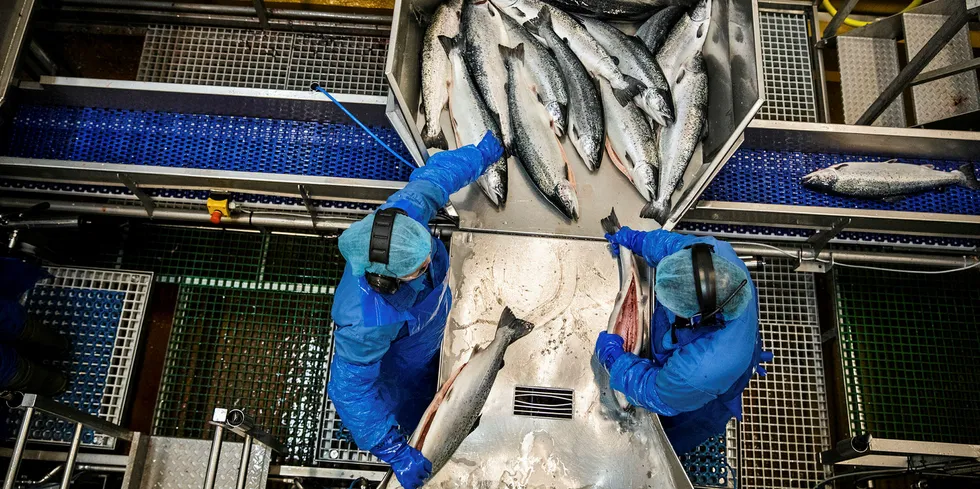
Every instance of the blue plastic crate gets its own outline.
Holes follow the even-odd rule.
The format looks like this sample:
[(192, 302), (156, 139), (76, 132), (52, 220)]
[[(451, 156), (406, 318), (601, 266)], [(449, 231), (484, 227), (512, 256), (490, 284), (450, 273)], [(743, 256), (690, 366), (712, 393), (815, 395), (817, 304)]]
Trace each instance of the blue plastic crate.
[[(69, 378), (69, 386), (65, 393), (55, 396), (54, 400), (93, 415), (99, 415), (111, 363), (112, 355), (126, 294), (117, 291), (37, 285), (29, 294), (26, 305), (29, 314), (70, 339), (72, 350), (67, 360), (45, 362), (48, 367), (65, 371)], [(32, 417), (30, 436), (32, 440), (57, 442), (71, 442), (74, 424), (40, 413)], [(22, 418), (16, 415), (7, 418), (8, 436), (14, 436)], [(82, 436), (82, 443), (101, 445), (97, 441), (93, 430), (85, 429)]]
[[(914, 195), (894, 203), (878, 200), (860, 199), (826, 194), (805, 188), (800, 183), (800, 179), (810, 172), (844, 162), (853, 161), (886, 161), (888, 157), (859, 156), (855, 155), (756, 150), (737, 150), (702, 195), (700, 200), (711, 201), (753, 203), (823, 207), (975, 215), (980, 213), (980, 192), (957, 186), (924, 194)], [(964, 162), (920, 159), (901, 159), (902, 163), (931, 164), (938, 170), (951, 171), (960, 167)]]
[[(13, 120), (5, 151), (7, 156), (187, 168), (299, 175), (406, 181), (412, 169), (400, 162), (356, 125), (226, 116), (52, 106), (27, 105), (19, 108)], [(371, 127), (380, 139), (411, 161), (411, 157), (395, 131), (385, 127)]]
[(696, 486), (707, 487), (736, 488), (737, 486), (734, 470), (728, 463), (726, 437), (723, 433), (710, 438), (690, 452), (679, 457), (682, 464), (692, 484)]

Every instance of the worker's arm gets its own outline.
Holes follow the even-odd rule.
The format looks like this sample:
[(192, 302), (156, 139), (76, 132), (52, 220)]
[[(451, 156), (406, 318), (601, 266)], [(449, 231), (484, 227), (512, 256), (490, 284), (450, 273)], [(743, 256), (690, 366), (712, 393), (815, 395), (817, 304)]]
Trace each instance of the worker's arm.
[(428, 159), (425, 166), (415, 169), (410, 176), (409, 182), (404, 188), (393, 194), (381, 208), (396, 207), (404, 209), (409, 216), (426, 226), (436, 212), (447, 203), (451, 194), (476, 181), (490, 165), (499, 160), (503, 150), (493, 134), (489, 132), (479, 144), (465, 146), (454, 150), (439, 152)]
[(706, 243), (714, 245), (719, 242), (714, 237), (700, 237), (692, 235), (671, 232), (663, 230), (646, 231), (635, 231), (624, 225), (615, 235), (606, 234), (606, 238), (613, 244), (625, 246), (634, 253), (642, 255), (651, 266), (655, 266), (664, 258), (686, 247), (696, 243)]
[[(716, 356), (709, 352), (711, 336), (703, 336), (675, 351), (663, 366), (657, 366), (651, 361), (626, 352), (609, 347), (600, 358), (610, 362), (610, 384), (614, 389), (623, 393), (633, 404), (666, 416), (673, 416), (679, 413), (696, 410), (717, 397), (716, 392), (724, 392), (734, 383), (742, 372), (730, 367), (729, 363), (720, 358), (710, 363), (703, 360)], [(599, 344), (604, 340), (601, 334)], [(610, 354), (611, 348), (615, 353)]]
[(371, 450), (380, 443), (397, 423), (393, 413), (386, 409), (381, 399), (378, 380), (380, 373), (381, 359), (397, 336), (403, 322), (379, 326), (338, 325), (334, 337), (336, 349), (331, 367), (331, 377), (328, 387), (328, 393), (345, 425), (349, 428), (358, 446)]
[(345, 425), (350, 431), (359, 447), (367, 448), (381, 460), (388, 463), (403, 487), (413, 489), (421, 486), (431, 472), (431, 463), (417, 450), (409, 445), (405, 435), (401, 433), (394, 415), (381, 397), (379, 386), (381, 359), (397, 337), (405, 323), (394, 323), (371, 327), (360, 325), (338, 326), (335, 335), (336, 350), (331, 368), (331, 378), (328, 388), (328, 393)]

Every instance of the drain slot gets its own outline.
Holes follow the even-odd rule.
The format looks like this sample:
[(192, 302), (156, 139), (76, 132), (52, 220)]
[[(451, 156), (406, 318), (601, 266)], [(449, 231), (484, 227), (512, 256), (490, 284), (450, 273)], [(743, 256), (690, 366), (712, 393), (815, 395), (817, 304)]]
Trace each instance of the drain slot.
[(573, 408), (574, 390), (568, 389), (534, 386), (516, 386), (514, 400), (514, 415), (521, 416), (557, 419), (571, 419), (573, 415)]

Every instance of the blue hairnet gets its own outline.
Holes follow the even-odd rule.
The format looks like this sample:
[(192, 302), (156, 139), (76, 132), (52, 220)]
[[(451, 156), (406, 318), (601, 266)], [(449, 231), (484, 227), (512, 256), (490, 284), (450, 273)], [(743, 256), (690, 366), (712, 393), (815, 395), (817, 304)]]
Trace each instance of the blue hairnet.
[[(699, 312), (693, 266), (690, 249), (683, 249), (663, 258), (656, 269), (656, 280), (655, 291), (657, 300), (671, 311), (682, 317), (690, 318)], [(743, 268), (716, 254), (711, 252), (712, 262), (715, 270), (717, 300), (719, 305), (745, 280), (749, 278)], [(752, 286), (750, 281), (728, 304), (722, 311), (722, 316), (727, 320), (740, 316), (750, 302), (752, 295)]]
[(412, 274), (422, 265), (431, 252), (431, 237), (428, 229), (418, 222), (405, 215), (395, 215), (389, 251), (389, 263), (386, 265), (369, 261), (370, 238), (375, 215), (371, 214), (365, 218), (352, 224), (339, 238), (338, 242), (340, 251), (348, 262), (356, 276), (362, 276), (367, 272), (396, 277), (400, 277)]

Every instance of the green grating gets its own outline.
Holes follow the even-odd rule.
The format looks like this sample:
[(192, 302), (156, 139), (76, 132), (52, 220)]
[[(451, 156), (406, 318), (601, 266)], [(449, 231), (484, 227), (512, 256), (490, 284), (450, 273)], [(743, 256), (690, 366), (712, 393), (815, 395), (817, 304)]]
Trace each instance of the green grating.
[(980, 353), (980, 283), (976, 271), (930, 276), (852, 269), (835, 269), (840, 343), (846, 397), (852, 435), (870, 433), (877, 437), (923, 441), (980, 444), (980, 371), (976, 368)]
[(314, 459), (319, 437), (320, 414), (323, 402), (330, 345), (330, 309), (333, 296), (310, 294), (181, 284), (178, 302), (153, 424), (153, 435), (199, 438), (212, 436), (207, 422), (214, 407), (241, 408), (254, 417), (258, 426), (267, 429), (288, 447), (281, 462), (292, 464), (310, 464)]
[(112, 262), (101, 265), (152, 271), (160, 282), (231, 286), (254, 289), (303, 290), (316, 293), (321, 292), (320, 287), (335, 287), (343, 273), (343, 263), (335, 239), (312, 236), (253, 232), (212, 228), (138, 224), (129, 231), (121, 258), (113, 257)]
[(267, 240), (267, 258), (263, 276), (264, 281), (287, 283), (300, 283), (324, 286), (336, 286), (343, 274), (345, 261), (340, 254), (336, 239), (321, 238), (301, 236), (271, 234)]
[(236, 280), (257, 280), (261, 268), (264, 237), (262, 233), (193, 227), (150, 225), (134, 225), (127, 238), (122, 259), (123, 267), (153, 271), (160, 281), (175, 282), (177, 277), (203, 277)]

